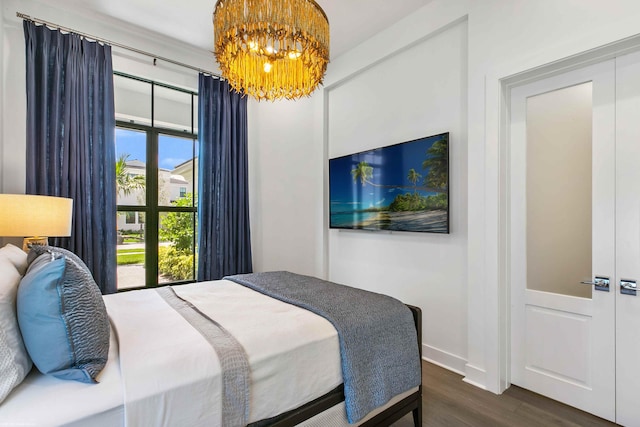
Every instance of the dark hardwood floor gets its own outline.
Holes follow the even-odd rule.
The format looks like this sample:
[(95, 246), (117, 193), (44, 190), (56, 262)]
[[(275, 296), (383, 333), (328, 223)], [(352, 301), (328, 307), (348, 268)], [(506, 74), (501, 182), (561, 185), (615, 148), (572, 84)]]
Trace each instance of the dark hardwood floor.
[[(461, 376), (445, 369), (423, 361), (423, 426), (441, 426), (452, 427), (461, 426), (486, 427), (507, 426), (511, 427), (546, 426), (578, 426), (582, 427), (613, 426), (617, 425), (516, 386), (511, 387), (501, 395), (496, 395), (463, 382)], [(413, 423), (411, 416), (407, 416), (396, 423), (392, 427), (412, 427)]]

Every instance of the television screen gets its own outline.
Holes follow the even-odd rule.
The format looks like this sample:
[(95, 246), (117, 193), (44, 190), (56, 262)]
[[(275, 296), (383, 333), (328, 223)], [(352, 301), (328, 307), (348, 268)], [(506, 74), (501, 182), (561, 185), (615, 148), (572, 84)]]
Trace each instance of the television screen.
[(449, 132), (407, 142), (331, 159), (329, 160), (330, 228), (343, 229), (385, 230), (418, 232), (449, 233), (449, 191), (448, 154)]

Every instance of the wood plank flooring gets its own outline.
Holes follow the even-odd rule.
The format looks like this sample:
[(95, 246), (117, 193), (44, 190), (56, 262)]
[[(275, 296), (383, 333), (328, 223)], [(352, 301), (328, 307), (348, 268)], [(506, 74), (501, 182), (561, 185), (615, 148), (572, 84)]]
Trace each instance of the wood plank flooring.
[[(615, 424), (560, 403), (516, 386), (511, 387), (501, 395), (496, 395), (463, 382), (461, 376), (438, 366), (423, 361), (423, 426), (442, 427), (485, 427), (507, 426), (511, 427), (566, 426), (582, 427), (615, 426)], [(407, 416), (395, 423), (392, 427), (413, 427), (412, 416)]]

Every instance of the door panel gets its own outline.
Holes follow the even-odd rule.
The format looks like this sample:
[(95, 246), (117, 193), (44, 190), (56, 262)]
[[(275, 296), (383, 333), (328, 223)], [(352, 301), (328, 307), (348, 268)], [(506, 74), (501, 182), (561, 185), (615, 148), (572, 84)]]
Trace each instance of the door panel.
[(615, 285), (616, 307), (616, 367), (617, 423), (629, 426), (640, 426), (640, 296), (621, 294), (619, 284), (621, 280), (640, 281), (640, 52), (616, 58), (616, 103), (617, 125), (616, 130), (617, 164), (616, 211), (617, 275)]
[(511, 143), (509, 147), (509, 209), (511, 308), (511, 365), (512, 383), (545, 395), (610, 420), (615, 420), (615, 294), (592, 290), (579, 283), (598, 276), (614, 278), (615, 268), (615, 120), (614, 61), (609, 61), (515, 88), (511, 94)]
[(527, 369), (576, 385), (587, 388), (592, 386), (590, 372), (592, 367), (588, 358), (581, 358), (575, 359), (569, 356), (574, 353), (587, 354), (591, 346), (591, 316), (546, 308), (533, 305), (526, 305), (526, 365)]
[(586, 281), (590, 280), (592, 268), (592, 220), (591, 216), (592, 194), (592, 81), (528, 97), (526, 101), (526, 179), (527, 289), (558, 293), (573, 296), (591, 298), (591, 286), (576, 286), (576, 278)]

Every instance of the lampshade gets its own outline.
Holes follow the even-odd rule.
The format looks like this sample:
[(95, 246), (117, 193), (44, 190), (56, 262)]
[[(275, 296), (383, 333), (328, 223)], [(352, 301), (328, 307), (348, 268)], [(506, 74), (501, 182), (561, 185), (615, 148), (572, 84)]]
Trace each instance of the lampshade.
[(13, 194), (0, 194), (0, 236), (6, 237), (49, 236), (63, 237), (71, 234), (73, 200), (68, 198), (35, 195)]
[(222, 75), (236, 91), (252, 96), (259, 100), (294, 99), (310, 95), (323, 80), (329, 58), (329, 24), (326, 15), (319, 5), (313, 0), (218, 0), (214, 13), (215, 54), (221, 69)]

